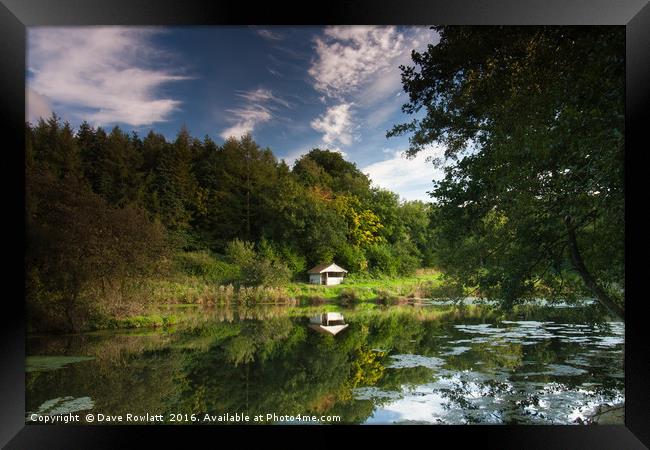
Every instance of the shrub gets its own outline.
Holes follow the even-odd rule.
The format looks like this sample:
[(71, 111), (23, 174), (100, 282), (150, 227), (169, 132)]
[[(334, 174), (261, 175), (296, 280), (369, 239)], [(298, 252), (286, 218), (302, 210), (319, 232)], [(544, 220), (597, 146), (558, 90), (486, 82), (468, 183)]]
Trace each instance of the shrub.
[(413, 275), (420, 265), (420, 253), (416, 246), (411, 241), (405, 240), (401, 240), (392, 245), (392, 252), (397, 273), (400, 275)]
[(180, 270), (184, 273), (188, 275), (199, 277), (205, 280), (219, 284), (229, 282), (239, 277), (239, 269), (236, 265), (215, 259), (208, 251), (196, 251), (194, 252), (184, 252), (176, 256), (176, 262)]
[(254, 247), (254, 242), (242, 241), (238, 239), (235, 239), (227, 243), (225, 251), (226, 255), (231, 262), (242, 268), (253, 263), (256, 257), (256, 253)]
[(359, 299), (358, 293), (353, 289), (349, 288), (344, 288), (346, 289), (342, 289), (339, 295), (339, 299), (344, 303), (352, 303), (358, 301)]
[(287, 283), (291, 277), (291, 271), (278, 252), (270, 242), (262, 240), (259, 245), (259, 251), (256, 252), (253, 243), (235, 239), (227, 244), (226, 253), (232, 263), (238, 266), (240, 272), (237, 280), (240, 285), (247, 286), (279, 286)]
[(307, 261), (305, 257), (297, 252), (293, 249), (287, 246), (282, 246), (280, 249), (280, 256), (287, 266), (292, 273), (293, 277), (302, 276), (307, 268)]
[(363, 272), (367, 270), (368, 266), (368, 262), (364, 253), (361, 248), (348, 245), (342, 245), (337, 249), (336, 258), (341, 266), (354, 273)]
[(396, 276), (397, 272), (397, 269), (390, 246), (386, 244), (376, 244), (367, 248), (366, 253), (368, 260), (370, 271), (376, 275)]

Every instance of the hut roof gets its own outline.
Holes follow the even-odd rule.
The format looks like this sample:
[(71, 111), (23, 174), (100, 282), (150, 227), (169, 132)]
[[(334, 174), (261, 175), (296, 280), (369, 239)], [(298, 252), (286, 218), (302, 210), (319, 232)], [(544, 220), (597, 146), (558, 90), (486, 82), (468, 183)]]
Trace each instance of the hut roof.
[(321, 264), (316, 266), (308, 271), (309, 274), (315, 274), (327, 272), (340, 272), (347, 273), (347, 270), (344, 269), (334, 263), (329, 263), (324, 264)]

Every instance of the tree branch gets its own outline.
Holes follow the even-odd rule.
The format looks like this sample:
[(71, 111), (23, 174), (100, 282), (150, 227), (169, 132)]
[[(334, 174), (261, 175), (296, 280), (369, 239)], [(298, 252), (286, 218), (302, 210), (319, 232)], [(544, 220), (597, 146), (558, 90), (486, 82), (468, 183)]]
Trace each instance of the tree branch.
[(618, 305), (605, 291), (596, 281), (586, 267), (580, 253), (575, 232), (575, 228), (571, 216), (565, 216), (565, 222), (568, 233), (568, 243), (572, 262), (574, 267), (590, 290), (599, 302), (610, 312), (624, 321), (625, 319), (624, 308)]

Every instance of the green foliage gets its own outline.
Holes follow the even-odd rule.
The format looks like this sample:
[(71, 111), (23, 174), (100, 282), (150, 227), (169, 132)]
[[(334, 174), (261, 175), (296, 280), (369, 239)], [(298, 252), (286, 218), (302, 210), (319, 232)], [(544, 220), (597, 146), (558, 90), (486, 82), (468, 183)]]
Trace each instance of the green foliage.
[(360, 247), (366, 247), (374, 243), (382, 242), (383, 238), (379, 236), (379, 232), (383, 226), (380, 222), (378, 217), (372, 210), (362, 208), (361, 203), (357, 197), (347, 196), (341, 195), (336, 198), (333, 203), (337, 213), (346, 219), (348, 232), (347, 234), (348, 240), (353, 246)]
[(188, 275), (199, 277), (207, 281), (222, 284), (226, 284), (236, 279), (239, 274), (239, 266), (218, 260), (207, 251), (196, 251), (194, 252), (183, 252), (176, 255), (176, 261), (181, 271)]
[(256, 253), (254, 247), (254, 243), (238, 240), (240, 239), (236, 239), (229, 242), (226, 246), (226, 255), (232, 262), (240, 267), (246, 267), (252, 265), (256, 257)]
[(369, 247), (366, 251), (369, 265), (373, 274), (380, 276), (395, 276), (398, 272), (397, 264), (393, 257), (390, 246), (386, 244), (377, 244)]
[(411, 156), (436, 141), (445, 144), (445, 178), (436, 184), (432, 194), (436, 202), (432, 217), (438, 263), (446, 272), (480, 292), (510, 304), (530, 298), (540, 283), (562, 297), (571, 289), (565, 282), (574, 270), (584, 282), (578, 294), (591, 294), (607, 307), (621, 316), (624, 287), (624, 194), (623, 190), (625, 30), (609, 27), (487, 27), (439, 26), (440, 43), (412, 55), (414, 66), (402, 67), (402, 81), (410, 100), (402, 109), (408, 114), (425, 113), (418, 119), (393, 127), (388, 136), (409, 134)]
[(367, 271), (368, 267), (368, 263), (364, 250), (356, 246), (343, 244), (336, 250), (335, 259), (338, 263), (340, 265), (350, 272), (355, 273), (362, 273)]
[(273, 246), (267, 240), (262, 240), (259, 245), (259, 250), (256, 252), (254, 243), (243, 241), (237, 239), (228, 243), (226, 247), (226, 253), (231, 262), (239, 267), (240, 271), (240, 275), (237, 281), (244, 286), (277, 286), (287, 283), (291, 277), (291, 272), (289, 268), (283, 261), (280, 255)]
[[(328, 261), (337, 261), (353, 274), (373, 271), (384, 274), (409, 274), (419, 263), (429, 236), (420, 229), (428, 220), (426, 207), (414, 208), (391, 193), (370, 188), (370, 179), (338, 152), (316, 149), (299, 159), (292, 169), (277, 160), (270, 149), (261, 148), (249, 135), (218, 145), (207, 137), (198, 141), (183, 127), (172, 142), (152, 130), (143, 138), (115, 127), (109, 132), (84, 122), (76, 131), (56, 116), (26, 126), (27, 212), (27, 236), (26, 281), (30, 326), (46, 329), (84, 328), (108, 318), (132, 314), (151, 297), (184, 302), (219, 302), (239, 295), (217, 293), (219, 285), (278, 287), (292, 280), (304, 280), (306, 268)], [(380, 243), (391, 261), (367, 256), (378, 252), (367, 249)], [(156, 285), (155, 295), (147, 295), (152, 283)]]
[(410, 240), (404, 239), (395, 243), (391, 248), (393, 260), (396, 267), (396, 272), (400, 275), (412, 275), (420, 266), (421, 260), (418, 255), (419, 251), (417, 247)]
[[(103, 198), (92, 192), (84, 182), (75, 176), (66, 173), (61, 180), (50, 172), (41, 168), (33, 168), (27, 175), (27, 243), (26, 255), (28, 304), (35, 308), (27, 310), (31, 322), (42, 322), (39, 326), (63, 329), (69, 327), (76, 329), (102, 306), (92, 301), (86, 294), (88, 290), (98, 285), (104, 288), (108, 285), (143, 276), (155, 272), (166, 251), (165, 231), (159, 224), (148, 222), (144, 212), (133, 206), (121, 208), (111, 207)], [(52, 314), (40, 316), (48, 309)], [(65, 316), (65, 322), (60, 321)]]
[(319, 186), (336, 193), (349, 194), (362, 198), (367, 197), (369, 191), (370, 181), (356, 166), (355, 164), (344, 160), (341, 153), (333, 151), (317, 149), (313, 149), (307, 154), (301, 157), (294, 165), (293, 171), (301, 182), (308, 186)]

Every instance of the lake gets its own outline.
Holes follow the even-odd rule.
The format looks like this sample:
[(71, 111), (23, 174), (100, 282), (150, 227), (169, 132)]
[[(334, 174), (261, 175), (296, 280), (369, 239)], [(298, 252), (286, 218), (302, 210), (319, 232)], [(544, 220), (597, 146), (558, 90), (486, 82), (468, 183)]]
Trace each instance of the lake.
[[(175, 326), (162, 329), (115, 330), (72, 335), (34, 335), (27, 338), (26, 412), (47, 415), (70, 413), (94, 415), (94, 423), (100, 423), (99, 417), (132, 415), (126, 423), (264, 424), (273, 423), (419, 424), (573, 424), (586, 418), (600, 403), (618, 404), (624, 400), (624, 323), (594, 315), (583, 307), (529, 307), (507, 315), (484, 306), (422, 305), (387, 306), (365, 304), (349, 307), (329, 305), (303, 306), (178, 307), (172, 310), (184, 319)], [(316, 332), (308, 326), (310, 316), (327, 311), (342, 312), (349, 326), (335, 336)]]

